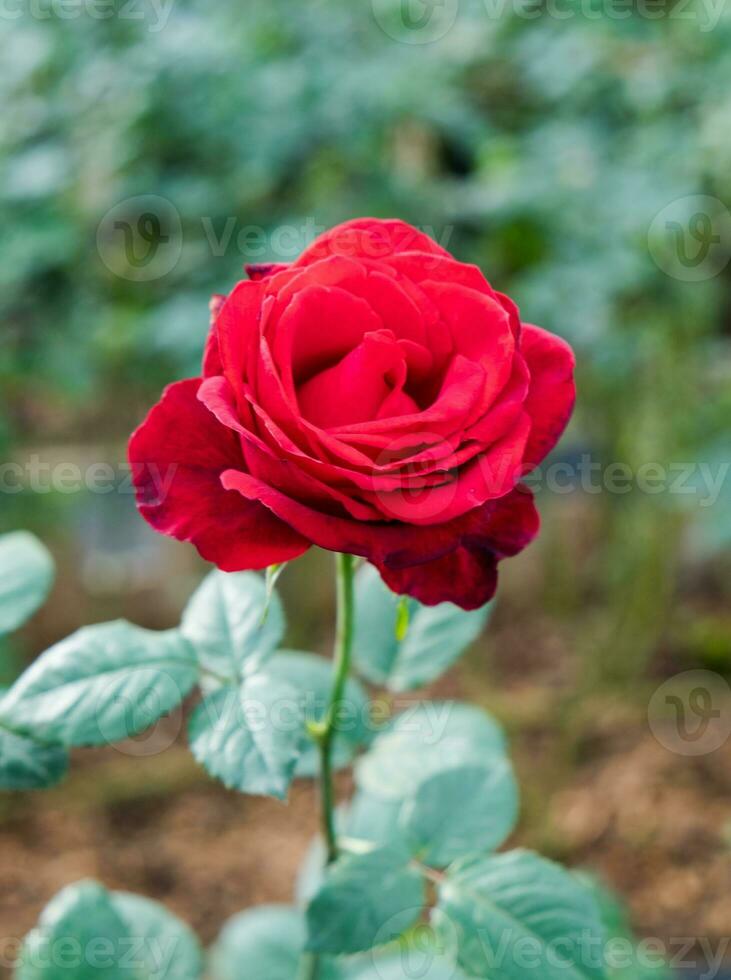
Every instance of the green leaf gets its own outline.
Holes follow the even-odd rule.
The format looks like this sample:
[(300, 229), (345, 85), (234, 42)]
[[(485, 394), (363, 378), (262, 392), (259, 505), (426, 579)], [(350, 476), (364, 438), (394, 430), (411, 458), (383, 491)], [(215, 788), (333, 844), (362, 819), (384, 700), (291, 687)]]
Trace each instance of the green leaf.
[(22, 625), (46, 599), (54, 577), (54, 564), (50, 553), (36, 537), (28, 532), (20, 531), (0, 536), (0, 634), (11, 632)]
[(137, 948), (135, 956), (140, 965), (140, 976), (152, 980), (199, 980), (203, 970), (203, 958), (198, 940), (190, 927), (158, 903), (147, 898), (126, 892), (112, 892), (111, 897), (113, 906), (124, 922), (126, 936), (132, 938)]
[(410, 622), (410, 604), (407, 596), (401, 596), (397, 602), (396, 611), (396, 620), (394, 634), (398, 643), (401, 643), (405, 638), (407, 634)]
[(518, 790), (511, 766), (507, 759), (492, 759), (485, 765), (457, 766), (434, 774), (419, 784), (413, 796), (406, 800), (401, 808), (400, 825), (421, 860), (432, 867), (444, 867), (461, 856), (493, 850), (500, 845), (514, 828), (518, 811)]
[[(296, 651), (280, 651), (264, 667), (263, 676), (290, 683), (297, 691), (297, 696), (306, 724), (321, 720), (326, 710), (332, 683), (332, 662), (327, 658), (314, 654)], [(354, 679), (349, 679), (346, 686), (344, 696), (338, 708), (338, 732), (334, 743), (333, 760), (335, 769), (349, 764), (358, 747), (368, 742), (370, 738), (370, 709), (368, 697), (360, 684)], [(312, 777), (317, 774), (319, 766), (317, 749), (303, 726), (300, 746), (301, 752), (295, 775), (302, 777)]]
[(356, 782), (360, 788), (353, 799), (343, 833), (352, 837), (381, 842), (401, 837), (426, 863), (441, 867), (463, 854), (490, 851), (500, 844), (514, 827), (518, 808), (518, 791), (501, 731), (489, 716), (470, 705), (424, 702), (396, 717), (356, 765)]
[[(368, 845), (383, 844), (395, 844), (405, 838), (399, 825), (400, 803), (381, 800), (358, 791), (350, 802), (339, 807), (336, 811), (336, 831), (342, 847), (355, 852), (357, 847), (360, 853), (373, 849)], [(299, 868), (296, 885), (296, 899), (299, 904), (307, 904), (322, 884), (326, 869), (326, 848), (320, 835), (312, 839)]]
[(405, 947), (399, 955), (380, 955), (369, 958), (369, 962), (352, 965), (345, 975), (347, 980), (415, 980), (464, 980), (465, 976), (455, 965), (452, 960), (431, 950), (409, 949), (408, 944), (404, 943)]
[[(269, 905), (247, 910), (231, 918), (225, 925), (210, 951), (209, 970), (211, 980), (241, 980), (243, 976), (265, 980), (293, 980), (297, 977), (306, 938), (306, 928), (303, 912), (292, 907), (281, 905)], [(325, 961), (320, 964), (318, 980), (335, 980), (342, 975), (334, 964)]]
[(354, 663), (367, 680), (397, 692), (413, 689), (433, 680), (444, 672), (476, 638), (485, 626), (491, 606), (487, 605), (478, 610), (467, 612), (448, 602), (434, 607), (423, 606), (415, 600), (396, 596), (386, 586), (375, 567), (366, 563), (357, 573), (355, 589), (355, 611)]
[(264, 610), (262, 616), (262, 621), (266, 620), (269, 614), (272, 600), (275, 595), (275, 588), (279, 578), (287, 567), (287, 562), (272, 564), (266, 568), (265, 577), (265, 589), (266, 597)]
[(42, 912), (38, 924), (25, 939), (14, 974), (16, 980), (124, 980), (143, 980), (144, 975), (120, 964), (121, 957), (128, 951), (126, 925), (118, 910), (114, 907), (111, 896), (103, 886), (93, 881), (83, 881), (67, 887), (57, 894)]
[(202, 957), (197, 939), (188, 927), (156, 902), (128, 893), (108, 891), (96, 881), (82, 881), (69, 886), (56, 895), (43, 911), (36, 928), (26, 937), (14, 975), (17, 980), (151, 980), (199, 980), (202, 972)]
[(239, 687), (224, 686), (205, 698), (193, 713), (189, 728), (190, 745), (195, 758), (214, 776), (223, 781), (226, 786), (246, 793), (271, 795), (284, 800), (293, 775), (300, 750), (304, 724), (298, 692), (291, 684), (270, 676), (257, 675), (243, 681)]
[(25, 790), (47, 788), (56, 784), (65, 776), (68, 768), (68, 752), (59, 746), (41, 744), (29, 738), (4, 730), (0, 727), (0, 790)]
[(190, 599), (183, 613), (180, 630), (192, 642), (202, 666), (233, 681), (256, 672), (278, 646), (284, 633), (284, 616), (281, 604), (276, 592), (267, 597), (267, 585), (263, 577), (253, 572), (226, 573), (215, 569), (205, 579)]
[(590, 892), (579, 884), (572, 875), (557, 865), (530, 852), (518, 850), (494, 856), (464, 859), (451, 867), (439, 888), (437, 905), (433, 917), (437, 932), (448, 936), (456, 929), (458, 964), (470, 976), (500, 980), (525, 980), (527, 968), (542, 980), (596, 980), (605, 976), (602, 961), (603, 932), (597, 906)]
[(376, 843), (383, 843), (404, 837), (404, 833), (400, 823), (402, 804), (400, 800), (385, 800), (358, 790), (353, 797), (343, 817), (343, 834), (356, 839)]
[(179, 704), (195, 683), (198, 669), (188, 642), (175, 630), (156, 632), (143, 629), (120, 620), (81, 629), (42, 654), (15, 683), (0, 703), (0, 720), (21, 733), (67, 746), (101, 745), (138, 734)]
[[(612, 980), (671, 980), (674, 975), (667, 964), (656, 955), (643, 955), (632, 929), (628, 912), (619, 899), (590, 874), (575, 871), (574, 875), (578, 882), (588, 889), (594, 897), (607, 938), (607, 971)], [(616, 945), (612, 940), (620, 940)]]
[(327, 871), (323, 882), (309, 904), (307, 910), (308, 939), (307, 948), (316, 952), (339, 954), (359, 952), (394, 940), (419, 918), (425, 903), (424, 884), (420, 873), (409, 866), (409, 853), (398, 844), (376, 848), (364, 854), (344, 853)]
[(503, 759), (506, 755), (505, 738), (499, 726), (489, 715), (474, 706), (453, 702), (437, 702), (423, 701), (396, 716), (376, 739), (368, 752), (357, 761), (355, 773), (358, 786), (367, 793), (386, 800), (404, 801), (427, 776), (458, 765), (484, 763), (487, 758)]

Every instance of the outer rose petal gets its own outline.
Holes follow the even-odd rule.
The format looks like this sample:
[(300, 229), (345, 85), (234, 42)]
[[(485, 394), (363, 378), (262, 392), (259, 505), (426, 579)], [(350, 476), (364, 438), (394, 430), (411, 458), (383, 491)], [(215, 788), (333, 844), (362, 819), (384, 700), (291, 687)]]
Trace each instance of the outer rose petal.
[(197, 398), (200, 380), (192, 379), (170, 385), (133, 435), (128, 447), (139, 511), (156, 530), (195, 544), (202, 556), (225, 571), (260, 568), (297, 557), (309, 548), (309, 542), (277, 518), (261, 504), (243, 499), (240, 494), (224, 490), (220, 480), (221, 471), (241, 463), (241, 450), (236, 434), (222, 426)]
[[(427, 605), (449, 600), (467, 609), (479, 607), (493, 594), (495, 580), (490, 568), (501, 558), (516, 554), (532, 540), (538, 530), (539, 520), (530, 491), (524, 487), (517, 488), (503, 498), (491, 501), (471, 512), (445, 524), (425, 528), (399, 522), (383, 523), (362, 522), (321, 512), (289, 497), (270, 485), (241, 471), (228, 470), (221, 478), (225, 487), (238, 490), (246, 499), (259, 501), (315, 544), (329, 550), (361, 555), (375, 564), (391, 588), (414, 595)], [(462, 577), (453, 577), (456, 567), (463, 568)]]
[(575, 400), (575, 385), (573, 375), (575, 360), (573, 351), (566, 341), (551, 333), (531, 324), (523, 324), (521, 336), (521, 349), (532, 377), (524, 407), (532, 419), (533, 424), (524, 455), (525, 474), (544, 458), (556, 444), (570, 419)]
[(411, 595), (425, 605), (436, 605), (447, 600), (467, 610), (476, 609), (488, 602), (495, 594), (498, 580), (496, 555), (488, 549), (470, 549), (460, 546), (447, 556), (424, 564), (396, 570), (384, 565), (377, 566), (383, 580), (394, 593)]
[(218, 294), (214, 294), (209, 302), (210, 320), (210, 325), (203, 356), (202, 371), (204, 377), (219, 375), (223, 373), (223, 368), (216, 329), (216, 322), (219, 314), (226, 300), (225, 296)]
[(300, 267), (335, 254), (377, 261), (402, 252), (416, 252), (451, 257), (449, 253), (428, 236), (412, 226), (397, 219), (360, 218), (340, 224), (320, 235), (306, 248), (293, 265)]
[(250, 279), (255, 281), (267, 278), (287, 268), (287, 264), (277, 263), (253, 263), (245, 265), (245, 270)]
[(224, 374), (231, 384), (240, 402), (242, 402), (243, 374), (250, 352), (257, 340), (263, 290), (261, 283), (248, 280), (238, 282), (218, 311), (215, 327), (216, 335)]
[(450, 601), (466, 609), (476, 609), (491, 599), (497, 589), (497, 564), (500, 559), (517, 554), (535, 537), (539, 528), (539, 517), (534, 505), (532, 493), (522, 485), (500, 500), (491, 502), (467, 515), (455, 549), (444, 557), (416, 565), (394, 568), (385, 562), (377, 565), (384, 581), (394, 592), (412, 595), (426, 605), (435, 605), (444, 601)]

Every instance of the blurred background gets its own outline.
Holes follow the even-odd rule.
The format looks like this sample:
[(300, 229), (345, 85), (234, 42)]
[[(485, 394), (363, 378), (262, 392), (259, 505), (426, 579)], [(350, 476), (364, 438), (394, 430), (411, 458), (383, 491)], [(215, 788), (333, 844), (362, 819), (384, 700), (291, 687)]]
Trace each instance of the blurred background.
[[(535, 482), (544, 526), (541, 539), (506, 567), (488, 631), (437, 692), (472, 699), (493, 711), (509, 730), (524, 792), (518, 841), (597, 873), (623, 896), (640, 934), (726, 949), (731, 935), (731, 603), (731, 11), (725, 0), (334, 0), (206, 3), (184, 0), (5, 0), (0, 13), (0, 254), (0, 532), (28, 527), (51, 547), (61, 570), (50, 600), (29, 626), (0, 649), (0, 685), (8, 683), (36, 653), (83, 624), (122, 616), (152, 628), (172, 625), (205, 568), (191, 547), (156, 536), (136, 514), (126, 471), (125, 441), (168, 381), (198, 373), (211, 293), (229, 291), (247, 261), (290, 261), (319, 230), (353, 216), (396, 216), (419, 226), (517, 300), (525, 317), (568, 338), (577, 352), (579, 401), (571, 429)], [(289, 808), (231, 794), (205, 776), (185, 750), (182, 718), (175, 715), (151, 736), (121, 747), (77, 753), (69, 780), (53, 791), (0, 798), (0, 935), (21, 936), (59, 887), (86, 875), (163, 900), (210, 940), (228, 915), (257, 902), (288, 899), (297, 865), (316, 824), (310, 788), (297, 785)], [(326, 651), (332, 610), (330, 556), (312, 553), (288, 570), (280, 584), (289, 612), (289, 645)], [(709, 694), (714, 725), (689, 695), (700, 686)], [(667, 691), (687, 713), (666, 718)]]

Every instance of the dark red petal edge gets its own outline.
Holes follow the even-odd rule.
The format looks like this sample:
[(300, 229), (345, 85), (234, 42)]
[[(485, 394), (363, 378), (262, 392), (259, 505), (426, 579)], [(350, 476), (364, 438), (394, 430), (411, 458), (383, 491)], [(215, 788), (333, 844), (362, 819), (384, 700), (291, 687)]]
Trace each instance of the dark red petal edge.
[(247, 501), (238, 493), (225, 490), (220, 481), (221, 472), (232, 465), (241, 465), (241, 450), (236, 434), (222, 426), (197, 398), (201, 379), (192, 379), (171, 384), (129, 441), (129, 455), (138, 508), (150, 525), (158, 531), (195, 545), (203, 557), (225, 571), (261, 568), (296, 557), (308, 549), (310, 543), (257, 501)]

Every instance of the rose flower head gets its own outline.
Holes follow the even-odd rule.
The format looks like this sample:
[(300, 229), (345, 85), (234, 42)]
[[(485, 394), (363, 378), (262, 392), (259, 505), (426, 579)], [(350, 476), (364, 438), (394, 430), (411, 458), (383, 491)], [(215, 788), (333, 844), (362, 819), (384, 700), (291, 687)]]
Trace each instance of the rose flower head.
[(458, 261), (426, 235), (401, 221), (364, 218), (347, 222), (318, 237), (292, 264), (249, 267), (249, 278), (212, 302), (212, 320), (200, 376), (170, 385), (131, 439), (129, 450), (140, 512), (156, 530), (195, 544), (202, 556), (225, 571), (259, 569), (295, 558), (313, 545), (366, 558), (376, 566), (390, 588), (430, 604), (448, 600), (468, 609), (482, 605), (495, 593), (498, 561), (521, 551), (537, 533), (539, 521), (531, 492), (519, 482), (555, 445), (571, 414), (575, 396), (572, 352), (565, 340), (521, 320), (515, 303), (492, 288), (478, 268)]

